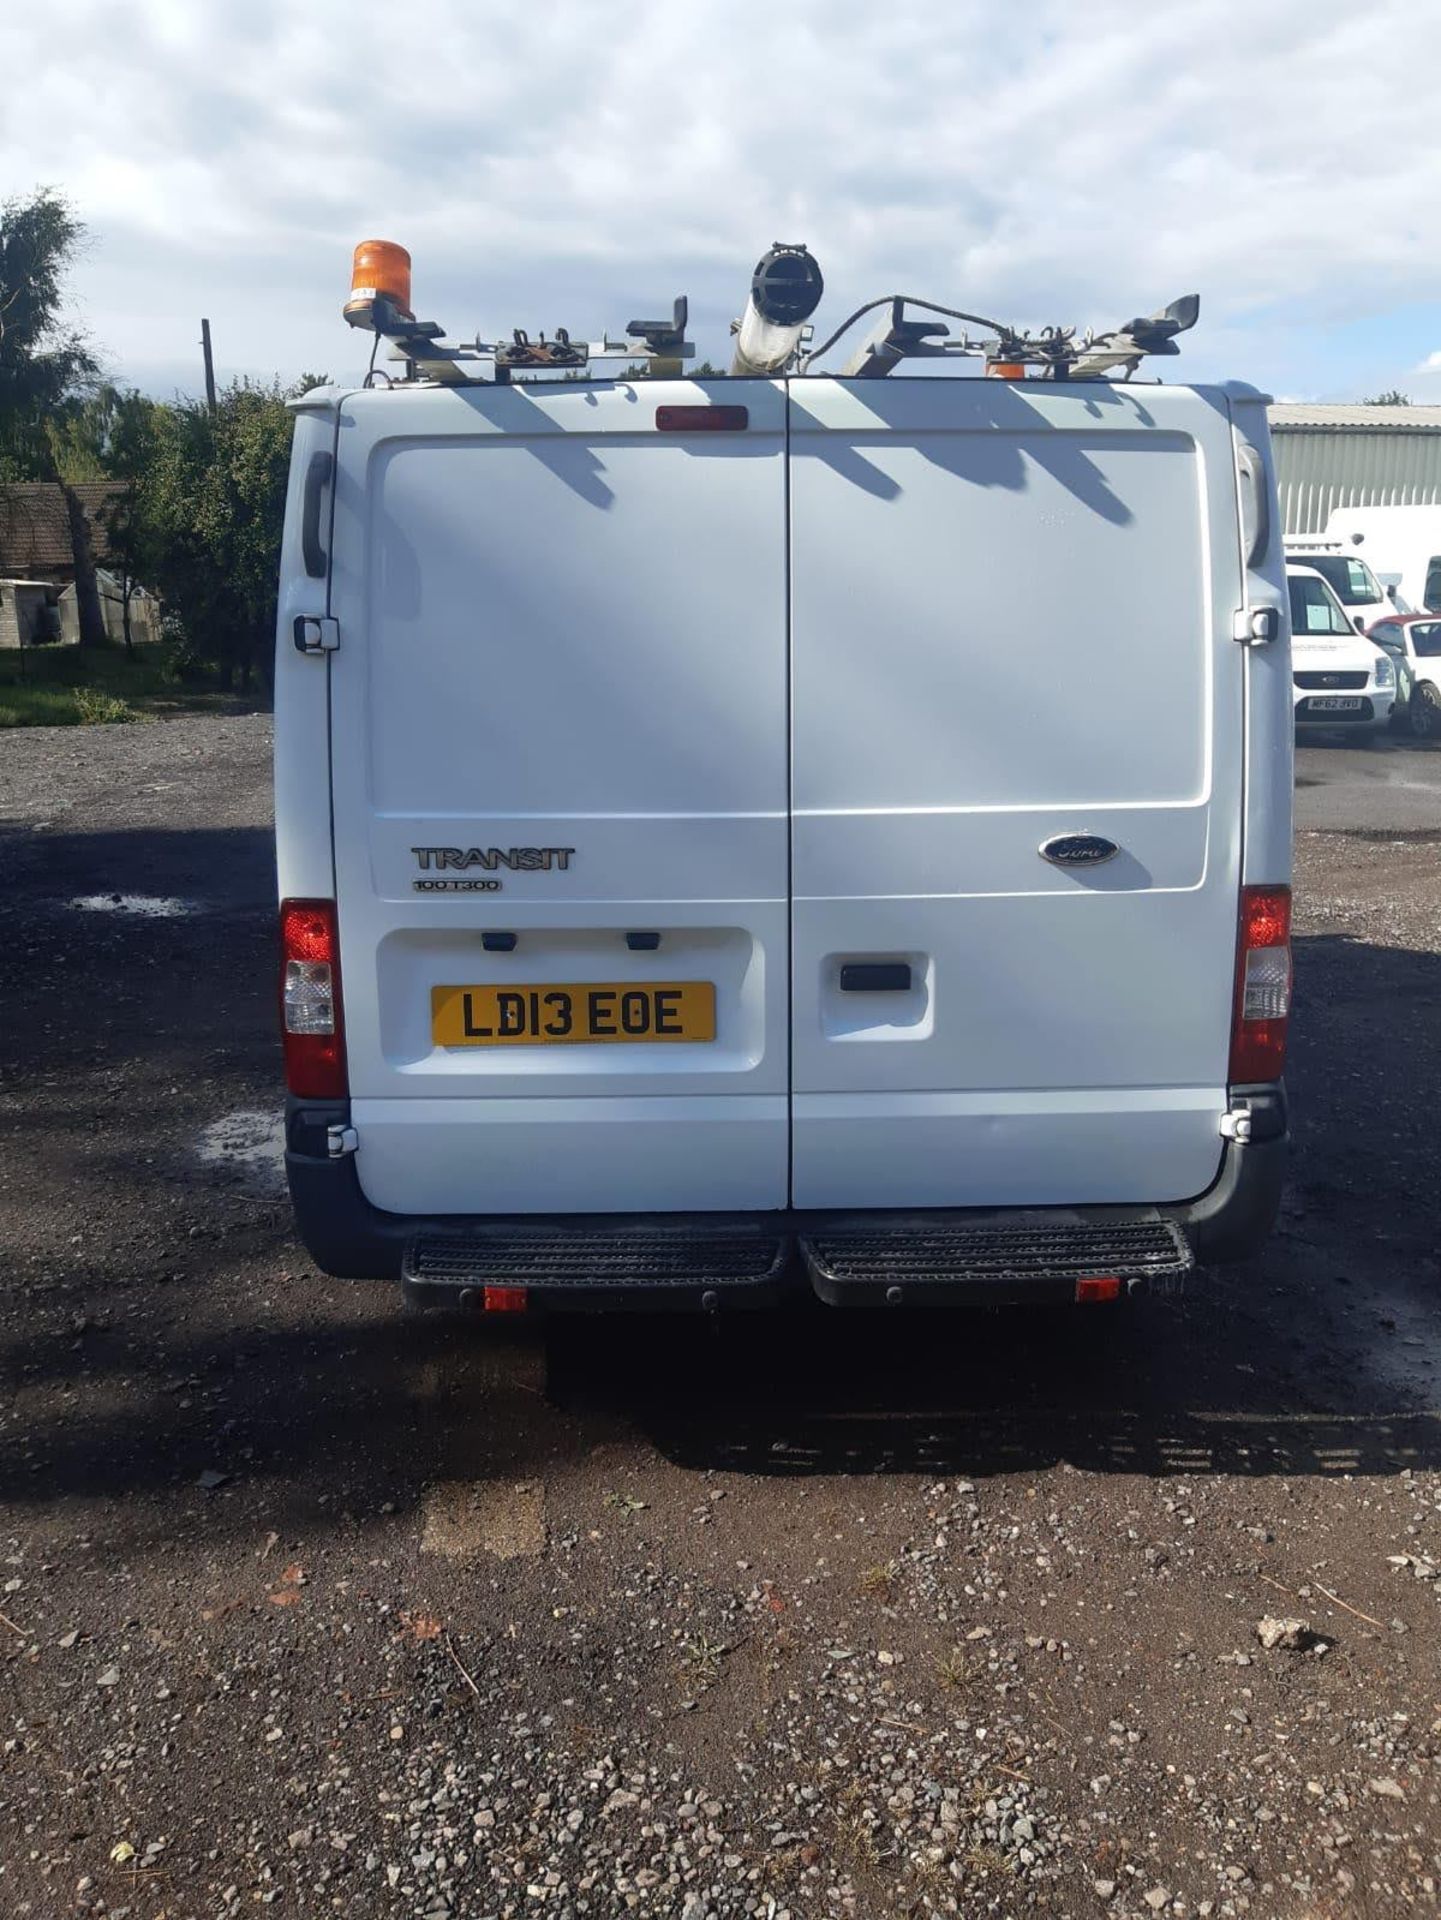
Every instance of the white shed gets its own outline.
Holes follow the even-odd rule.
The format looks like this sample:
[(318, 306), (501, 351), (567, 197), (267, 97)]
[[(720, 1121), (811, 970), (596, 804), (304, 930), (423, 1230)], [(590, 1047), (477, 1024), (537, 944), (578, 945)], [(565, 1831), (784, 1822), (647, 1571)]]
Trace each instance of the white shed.
[(1276, 403), (1269, 410), (1285, 533), (1299, 535), (1322, 532), (1334, 506), (1424, 505), (1441, 503), (1441, 406), (1407, 405), (1341, 405)]

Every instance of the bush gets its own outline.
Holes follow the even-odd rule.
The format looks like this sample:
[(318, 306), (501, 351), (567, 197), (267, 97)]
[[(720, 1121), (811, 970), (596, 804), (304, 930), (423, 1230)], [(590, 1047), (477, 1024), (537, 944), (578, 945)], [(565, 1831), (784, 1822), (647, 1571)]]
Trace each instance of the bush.
[(145, 459), (137, 474), (125, 532), (134, 552), (133, 573), (157, 593), (171, 616), (165, 622), (166, 653), (177, 679), (188, 684), (213, 670), (224, 688), (252, 686), (257, 676), (268, 681), (274, 629), (280, 545), (287, 487), (292, 423), (283, 388), (236, 382), (222, 392), (214, 412), (201, 403), (154, 405), (148, 420)]
[(134, 722), (141, 716), (124, 700), (94, 687), (80, 685), (73, 688), (72, 699), (81, 724), (105, 724)]
[(197, 686), (205, 683), (212, 674), (212, 663), (201, 643), (191, 635), (180, 618), (173, 613), (167, 611), (161, 618), (159, 633), (161, 663), (165, 676), (182, 686)]

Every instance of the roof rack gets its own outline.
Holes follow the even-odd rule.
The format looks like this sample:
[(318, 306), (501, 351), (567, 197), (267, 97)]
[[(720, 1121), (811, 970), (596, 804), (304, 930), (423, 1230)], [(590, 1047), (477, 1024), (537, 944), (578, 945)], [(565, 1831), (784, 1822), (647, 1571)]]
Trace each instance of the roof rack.
[[(801, 372), (812, 372), (815, 364), (865, 313), (887, 310), (841, 370), (842, 378), (881, 378), (906, 359), (980, 357), (987, 362), (987, 372), (1014, 379), (1024, 378), (1027, 366), (1041, 368), (1041, 377), (1056, 380), (1097, 377), (1122, 367), (1129, 377), (1146, 357), (1174, 356), (1180, 352), (1174, 336), (1195, 326), (1199, 313), (1199, 295), (1186, 295), (1149, 316), (1132, 319), (1104, 334), (1051, 325), (1031, 334), (1005, 324), (908, 295), (883, 296), (856, 311), (802, 362)], [(958, 319), (983, 330), (979, 338), (966, 333), (953, 338), (945, 319)], [(907, 318), (906, 307), (914, 307), (931, 317), (923, 319)]]
[[(818, 263), (803, 244), (776, 242), (756, 266), (746, 309), (732, 329), (736, 342), (731, 374), (756, 377), (814, 372), (817, 363), (862, 317), (881, 311), (869, 334), (840, 370), (842, 378), (881, 379), (908, 358), (984, 358), (986, 374), (1016, 380), (1026, 379), (1028, 368), (1053, 381), (1101, 377), (1121, 369), (1129, 379), (1145, 358), (1178, 355), (1177, 336), (1197, 324), (1200, 297), (1193, 293), (1104, 333), (1051, 325), (1029, 333), (1004, 323), (905, 294), (886, 295), (857, 309), (819, 347), (811, 348), (811, 318), (825, 287)], [(454, 385), (484, 382), (507, 384), (517, 372), (570, 376), (598, 360), (649, 360), (653, 372), (679, 374), (696, 349), (687, 339), (688, 300), (678, 296), (668, 318), (629, 320), (621, 337), (578, 342), (564, 326), (548, 336), (515, 329), (508, 340), (447, 344), (440, 324), (416, 319), (410, 307), (411, 257), (394, 242), (365, 241), (356, 250), (351, 294), (344, 308), (346, 321), (387, 341), (390, 360), (404, 364), (407, 379)], [(980, 330), (951, 337), (949, 320)]]
[(361, 307), (347, 308), (346, 318), (352, 325), (372, 331), (390, 345), (389, 360), (405, 364), (405, 378), (454, 385), (479, 383), (508, 384), (514, 372), (569, 372), (601, 359), (645, 360), (679, 363), (694, 357), (695, 347), (685, 339), (689, 305), (685, 295), (675, 299), (670, 319), (629, 321), (622, 337), (583, 342), (573, 340), (568, 330), (559, 326), (551, 338), (515, 329), (508, 340), (447, 344), (440, 323), (414, 320), (390, 295), (378, 293)]

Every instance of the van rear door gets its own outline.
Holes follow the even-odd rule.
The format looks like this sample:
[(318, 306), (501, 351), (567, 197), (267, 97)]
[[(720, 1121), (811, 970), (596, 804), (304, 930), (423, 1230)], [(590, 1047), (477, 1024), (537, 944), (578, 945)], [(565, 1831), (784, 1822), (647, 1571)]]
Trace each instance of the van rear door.
[[(359, 1182), (371, 1203), (402, 1213), (565, 1213), (782, 1207), (787, 1199), (787, 808), (784, 392), (774, 384), (645, 382), (363, 392), (344, 399), (339, 416), (331, 595), (339, 645), (330, 659), (333, 814), (342, 979)], [(746, 410), (745, 428), (712, 432), (664, 411), (712, 402)]]
[(793, 1200), (798, 1207), (904, 1207), (1182, 1200), (1206, 1190), (1220, 1168), (1240, 886), (1244, 651), (1232, 638), (1233, 613), (1242, 603), (1235, 462), (1226, 395), (1193, 390), (896, 378), (791, 384), (793, 632)]

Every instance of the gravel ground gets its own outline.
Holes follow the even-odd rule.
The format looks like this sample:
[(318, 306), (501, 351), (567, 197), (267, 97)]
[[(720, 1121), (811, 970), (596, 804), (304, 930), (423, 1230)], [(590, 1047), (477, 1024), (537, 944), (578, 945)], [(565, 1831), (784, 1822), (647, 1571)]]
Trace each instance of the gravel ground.
[(275, 1186), (267, 720), (256, 716), (0, 737), (0, 882), (5, 886), (0, 1455), (0, 1913), (209, 1920), (258, 1911), (414, 1919), (645, 1914), (672, 1920), (893, 1915), (1246, 1915), (1281, 1920), (1433, 1911), (1441, 1872), (1441, 1429), (1438, 1424), (1434, 1097), (1441, 1080), (1441, 754), (1394, 748), (1354, 813), (1338, 797), (1363, 757), (1317, 746), (1302, 757), (1295, 1178), (1281, 1229), (1263, 1257), (1121, 1316), (1028, 1314), (858, 1323), (817, 1312), (735, 1324), (486, 1333), (442, 1318), (404, 1317), (388, 1288), (325, 1281), (309, 1270)]

